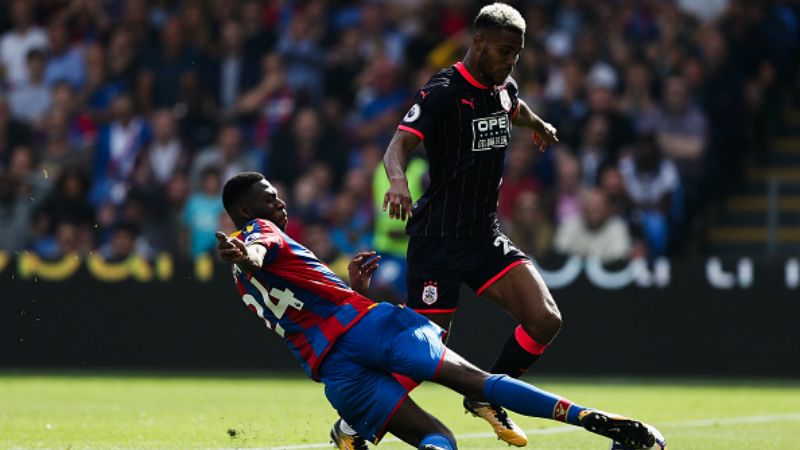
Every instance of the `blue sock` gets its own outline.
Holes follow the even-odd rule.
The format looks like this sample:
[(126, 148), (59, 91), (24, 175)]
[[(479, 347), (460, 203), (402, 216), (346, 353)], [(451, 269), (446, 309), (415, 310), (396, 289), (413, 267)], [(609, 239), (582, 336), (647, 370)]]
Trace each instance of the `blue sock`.
[(457, 450), (457, 445), (447, 437), (441, 434), (437, 433), (433, 433), (428, 435), (420, 442), (419, 449), (424, 449), (426, 445), (433, 445), (444, 450)]
[(486, 401), (524, 415), (556, 420), (580, 426), (578, 419), (579, 413), (587, 409), (571, 402), (561, 397), (505, 375), (491, 375), (483, 387), (483, 393)]

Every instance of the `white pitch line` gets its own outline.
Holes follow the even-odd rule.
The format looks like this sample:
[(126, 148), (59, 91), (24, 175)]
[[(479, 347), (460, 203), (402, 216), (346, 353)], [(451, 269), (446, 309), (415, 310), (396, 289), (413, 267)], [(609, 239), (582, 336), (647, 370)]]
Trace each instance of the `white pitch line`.
[[(786, 421), (800, 421), (800, 412), (792, 413), (769, 415), (747, 416), (711, 419), (703, 419), (684, 421), (675, 421), (659, 423), (660, 427), (670, 428), (691, 427), (701, 427), (719, 425), (750, 424), (755, 423), (777, 422)], [(561, 426), (549, 428), (530, 430), (525, 430), (526, 434), (531, 435), (541, 435), (558, 434), (577, 431), (583, 431), (583, 429), (575, 426)], [(325, 443), (296, 445), (264, 448), (251, 450), (299, 450), (323, 448), (331, 448), (331, 444), (327, 442)], [(461, 440), (495, 438), (495, 433), (470, 433), (457, 435), (456, 439)], [(393, 442), (401, 442), (396, 438), (388, 438), (381, 441), (386, 443)], [(225, 450), (234, 450), (232, 449), (222, 449)]]

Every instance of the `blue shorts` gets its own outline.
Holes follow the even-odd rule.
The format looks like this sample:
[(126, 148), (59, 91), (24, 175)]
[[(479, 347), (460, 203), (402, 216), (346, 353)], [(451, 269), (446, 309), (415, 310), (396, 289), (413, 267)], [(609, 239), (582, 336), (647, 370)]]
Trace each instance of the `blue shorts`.
[(389, 420), (408, 395), (406, 389), (394, 378), (393, 373), (404, 375), (416, 381), (431, 380), (437, 373), (443, 360), (445, 348), (441, 338), (444, 330), (427, 319), (407, 308), (386, 303), (379, 303), (345, 334), (340, 337), (323, 361), (318, 371), (320, 379), (325, 385), (325, 395), (337, 411), (363, 438), (376, 443), (382, 438)]

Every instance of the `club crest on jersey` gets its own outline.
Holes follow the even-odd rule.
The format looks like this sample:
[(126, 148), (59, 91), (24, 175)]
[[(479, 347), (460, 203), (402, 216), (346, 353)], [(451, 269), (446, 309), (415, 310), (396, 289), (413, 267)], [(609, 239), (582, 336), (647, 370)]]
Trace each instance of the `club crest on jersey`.
[(427, 281), (423, 283), (422, 300), (424, 304), (431, 305), (438, 300), (438, 285), (436, 281)]
[(509, 142), (511, 127), (510, 121), (508, 115), (504, 112), (500, 112), (488, 117), (477, 118), (472, 120), (473, 142), (472, 151), (486, 151), (498, 148), (503, 148), (507, 146)]
[(499, 95), (501, 106), (506, 112), (511, 112), (512, 103), (508, 90), (504, 87), (499, 90), (498, 96)]
[(420, 117), (421, 113), (421, 109), (420, 105), (415, 103), (409, 110), (402, 120), (405, 122), (414, 122)]

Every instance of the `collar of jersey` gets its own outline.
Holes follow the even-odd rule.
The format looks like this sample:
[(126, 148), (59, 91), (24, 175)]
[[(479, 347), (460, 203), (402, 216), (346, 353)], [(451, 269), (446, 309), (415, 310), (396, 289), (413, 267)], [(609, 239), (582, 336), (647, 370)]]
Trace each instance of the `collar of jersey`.
[(483, 89), (489, 89), (488, 87), (481, 83), (476, 80), (469, 72), (462, 62), (458, 61), (454, 66), (456, 70), (460, 73), (461, 76), (465, 79), (472, 85), (478, 88)]

